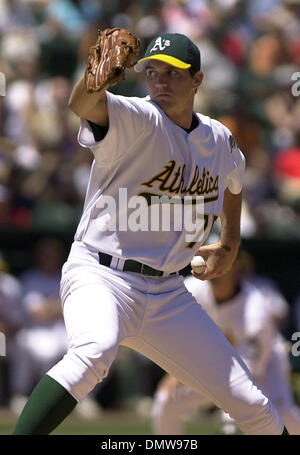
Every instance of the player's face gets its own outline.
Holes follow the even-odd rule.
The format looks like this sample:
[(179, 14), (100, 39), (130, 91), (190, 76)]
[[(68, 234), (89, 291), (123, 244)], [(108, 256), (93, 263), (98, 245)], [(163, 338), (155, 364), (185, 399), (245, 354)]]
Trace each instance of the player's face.
[(201, 83), (203, 74), (200, 70), (193, 78), (188, 70), (182, 70), (160, 61), (150, 60), (145, 71), (147, 88), (150, 98), (158, 104), (167, 114), (169, 109), (177, 108), (182, 109), (186, 106), (193, 105), (195, 90)]

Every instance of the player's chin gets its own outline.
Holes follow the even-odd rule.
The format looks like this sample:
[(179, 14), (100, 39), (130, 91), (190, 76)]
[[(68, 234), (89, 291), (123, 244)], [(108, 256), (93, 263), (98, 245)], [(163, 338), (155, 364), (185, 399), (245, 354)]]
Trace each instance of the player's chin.
[(164, 104), (169, 105), (173, 103), (174, 102), (173, 98), (171, 94), (157, 94), (152, 98), (156, 103), (160, 105), (160, 104)]
[(159, 99), (156, 99), (155, 102), (168, 116), (169, 111), (174, 109), (174, 102), (168, 99), (164, 99), (163, 98)]

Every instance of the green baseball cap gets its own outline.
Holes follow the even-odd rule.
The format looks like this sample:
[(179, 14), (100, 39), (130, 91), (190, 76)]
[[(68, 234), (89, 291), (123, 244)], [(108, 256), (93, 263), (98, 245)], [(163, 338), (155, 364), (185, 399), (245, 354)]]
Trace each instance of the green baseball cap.
[(147, 65), (147, 61), (152, 59), (159, 60), (181, 69), (186, 69), (190, 68), (195, 71), (199, 71), (201, 67), (201, 61), (200, 52), (198, 48), (187, 36), (176, 33), (166, 33), (157, 36), (151, 41), (146, 50), (144, 58), (138, 60), (134, 68), (138, 72), (143, 71)]

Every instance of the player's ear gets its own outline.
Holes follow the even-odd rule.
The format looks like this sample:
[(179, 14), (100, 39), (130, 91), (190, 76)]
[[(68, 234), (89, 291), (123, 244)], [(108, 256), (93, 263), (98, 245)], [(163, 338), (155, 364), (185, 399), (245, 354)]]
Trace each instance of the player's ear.
[(193, 77), (193, 83), (195, 88), (198, 88), (201, 84), (203, 80), (204, 74), (201, 70), (197, 72), (196, 72)]

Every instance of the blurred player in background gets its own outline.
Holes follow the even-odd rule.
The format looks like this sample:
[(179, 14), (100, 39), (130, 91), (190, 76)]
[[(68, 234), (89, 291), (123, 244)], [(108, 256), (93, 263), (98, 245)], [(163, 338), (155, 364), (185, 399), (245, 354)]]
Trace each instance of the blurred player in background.
[(279, 331), (284, 331), (288, 325), (290, 314), (289, 304), (280, 291), (275, 281), (272, 279), (256, 272), (256, 266), (254, 258), (248, 251), (244, 250), (239, 253), (239, 263), (240, 279), (252, 285), (260, 290), (264, 296), (265, 306), (268, 308)]
[[(256, 286), (245, 278), (245, 270), (246, 258), (248, 263), (249, 257), (243, 253), (239, 257), (230, 271), (224, 276), (208, 281), (202, 282), (191, 276), (186, 278), (185, 283), (187, 288), (220, 328), (241, 355), (257, 383), (270, 398), (280, 413), (290, 434), (300, 434), (300, 412), (294, 402), (293, 396), (289, 383), (290, 368), (286, 343), (276, 325), (276, 321), (287, 317), (287, 304), (283, 297), (271, 284)], [(153, 411), (153, 429), (155, 434), (183, 434), (182, 418), (189, 412), (211, 407), (213, 403), (194, 390), (182, 384), (174, 377), (166, 376), (161, 382), (155, 395)], [(227, 414), (222, 413), (223, 426), (222, 432), (226, 434), (234, 434), (237, 430), (233, 420)], [(272, 307), (273, 298), (276, 304)]]
[(19, 280), (10, 274), (8, 263), (0, 251), (0, 406), (6, 406), (9, 404), (9, 400), (11, 393), (11, 361), (16, 354), (17, 348), (16, 341), (16, 337), (23, 324), (23, 314), (21, 308), (21, 286)]

